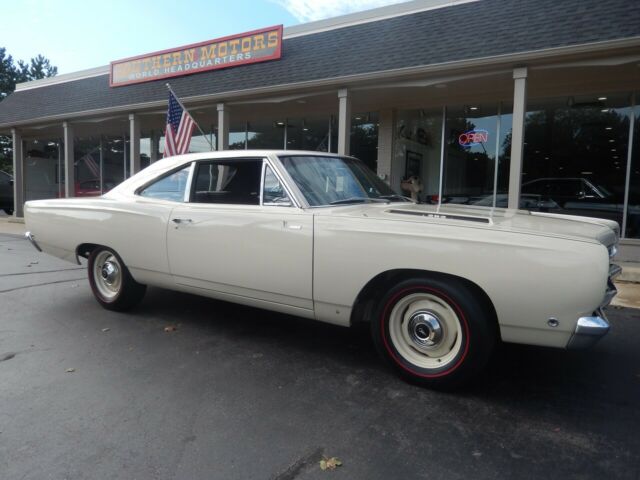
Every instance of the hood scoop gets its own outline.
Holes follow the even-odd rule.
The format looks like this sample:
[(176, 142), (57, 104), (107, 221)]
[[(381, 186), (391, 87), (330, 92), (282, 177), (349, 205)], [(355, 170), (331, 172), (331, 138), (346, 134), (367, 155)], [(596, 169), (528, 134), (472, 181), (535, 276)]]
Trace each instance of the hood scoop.
[(466, 221), (485, 224), (489, 224), (490, 222), (489, 218), (471, 216), (465, 215), (446, 213), (425, 212), (412, 210), (390, 209), (388, 213), (430, 218), (437, 219)]

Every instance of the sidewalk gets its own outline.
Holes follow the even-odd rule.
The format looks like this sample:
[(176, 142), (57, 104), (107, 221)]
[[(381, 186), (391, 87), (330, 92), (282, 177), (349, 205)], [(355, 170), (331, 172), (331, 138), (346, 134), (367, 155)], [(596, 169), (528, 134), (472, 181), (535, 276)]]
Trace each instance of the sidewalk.
[(25, 231), (25, 227), (24, 223), (22, 219), (17, 220), (12, 217), (8, 216), (2, 216), (0, 219), (0, 234), (5, 234), (24, 235)]

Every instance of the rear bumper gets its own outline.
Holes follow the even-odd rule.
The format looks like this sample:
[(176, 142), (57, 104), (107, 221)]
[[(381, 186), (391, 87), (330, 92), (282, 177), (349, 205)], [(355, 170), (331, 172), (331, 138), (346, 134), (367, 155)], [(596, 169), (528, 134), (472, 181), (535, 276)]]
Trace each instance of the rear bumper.
[(568, 343), (567, 348), (572, 349), (582, 349), (591, 347), (610, 330), (610, 324), (602, 311), (598, 310), (593, 316), (583, 317), (579, 318), (575, 330)]
[(25, 238), (28, 239), (37, 251), (42, 252), (42, 250), (41, 248), (36, 241), (34, 236), (32, 235), (30, 231), (27, 231), (25, 234)]

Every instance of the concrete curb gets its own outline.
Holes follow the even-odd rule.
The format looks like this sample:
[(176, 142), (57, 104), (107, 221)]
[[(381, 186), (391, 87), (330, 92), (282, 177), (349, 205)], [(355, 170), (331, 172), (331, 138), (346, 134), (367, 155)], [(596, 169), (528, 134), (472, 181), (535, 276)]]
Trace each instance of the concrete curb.
[(614, 262), (622, 267), (622, 272), (617, 279), (619, 281), (633, 283), (640, 283), (640, 263), (634, 262)]

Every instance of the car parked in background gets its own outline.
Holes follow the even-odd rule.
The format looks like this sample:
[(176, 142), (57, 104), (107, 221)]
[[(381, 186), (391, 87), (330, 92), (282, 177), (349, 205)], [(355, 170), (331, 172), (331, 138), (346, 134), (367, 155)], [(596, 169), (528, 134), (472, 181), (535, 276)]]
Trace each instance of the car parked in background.
[(106, 309), (127, 310), (140, 302), (148, 285), (184, 291), (345, 326), (368, 321), (376, 348), (403, 377), (429, 386), (450, 387), (461, 384), (482, 369), (498, 341), (565, 348), (588, 347), (610, 329), (603, 310), (616, 293), (611, 279), (621, 270), (610, 262), (616, 250), (620, 227), (613, 221), (473, 206), (416, 204), (399, 195), (357, 159), (319, 152), (254, 150), (200, 153), (167, 158), (153, 164), (100, 197), (30, 201), (25, 206), (26, 235), (38, 249), (70, 261), (87, 258), (89, 282), (96, 300)]
[(3, 171), (0, 171), (0, 209), (5, 211), (9, 215), (13, 215), (14, 205), (13, 178), (11, 175)]

